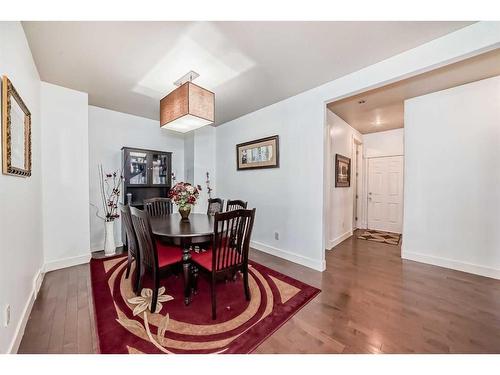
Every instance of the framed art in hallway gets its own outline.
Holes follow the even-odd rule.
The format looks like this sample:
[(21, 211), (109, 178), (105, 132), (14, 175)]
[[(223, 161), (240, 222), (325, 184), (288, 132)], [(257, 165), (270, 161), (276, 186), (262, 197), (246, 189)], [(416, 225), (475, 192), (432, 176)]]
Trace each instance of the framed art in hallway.
[(335, 187), (349, 187), (350, 185), (351, 163), (351, 159), (341, 155), (337, 154), (335, 156)]
[(237, 170), (273, 168), (279, 168), (279, 136), (277, 135), (272, 136), (247, 142), (238, 144), (236, 147), (237, 165)]

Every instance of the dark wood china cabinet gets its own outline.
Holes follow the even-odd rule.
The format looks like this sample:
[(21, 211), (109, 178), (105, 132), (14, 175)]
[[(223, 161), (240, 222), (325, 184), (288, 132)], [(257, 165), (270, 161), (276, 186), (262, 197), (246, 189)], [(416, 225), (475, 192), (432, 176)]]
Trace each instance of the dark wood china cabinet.
[[(122, 203), (143, 209), (143, 200), (158, 197), (167, 197), (171, 186), (172, 162), (172, 152), (144, 149), (129, 147), (122, 147), (122, 152), (123, 174), (124, 178)], [(123, 232), (123, 238), (125, 244), (125, 237)]]

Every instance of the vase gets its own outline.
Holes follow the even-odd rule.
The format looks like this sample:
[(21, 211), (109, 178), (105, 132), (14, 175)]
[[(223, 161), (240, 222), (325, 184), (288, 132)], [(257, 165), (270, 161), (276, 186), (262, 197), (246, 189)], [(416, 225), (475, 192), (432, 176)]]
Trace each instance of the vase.
[(114, 221), (105, 221), (105, 239), (104, 250), (105, 256), (110, 256), (115, 254), (116, 250), (115, 240), (114, 237)]
[(189, 221), (189, 215), (191, 211), (191, 206), (189, 205), (185, 206), (180, 206), (179, 208), (179, 212), (182, 218), (181, 220), (184, 221)]

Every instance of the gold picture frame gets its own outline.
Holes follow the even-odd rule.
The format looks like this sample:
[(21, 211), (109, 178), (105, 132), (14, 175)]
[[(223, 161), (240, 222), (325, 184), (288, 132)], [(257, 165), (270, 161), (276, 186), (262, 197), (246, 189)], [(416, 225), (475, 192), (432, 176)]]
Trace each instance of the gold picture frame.
[(279, 168), (279, 136), (277, 135), (264, 138), (242, 143), (236, 145), (237, 168), (238, 172), (242, 170), (272, 168)]
[(3, 174), (21, 177), (27, 177), (31, 176), (32, 169), (31, 132), (31, 113), (8, 77), (2, 76), (2, 170)]

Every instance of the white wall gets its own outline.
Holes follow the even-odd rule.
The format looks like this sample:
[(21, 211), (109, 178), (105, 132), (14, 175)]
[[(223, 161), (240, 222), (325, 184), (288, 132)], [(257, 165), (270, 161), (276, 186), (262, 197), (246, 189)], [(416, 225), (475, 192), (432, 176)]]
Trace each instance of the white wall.
[[(217, 155), (216, 160), (217, 175), (216, 179), (217, 195), (224, 199), (240, 199), (248, 201), (249, 207), (257, 208), (252, 240), (253, 247), (317, 269), (323, 269), (322, 207), (323, 135), (323, 103), (320, 97), (306, 93), (275, 104), (220, 126), (216, 130)], [(236, 171), (235, 144), (269, 136), (279, 134), (280, 168)], [(279, 241), (274, 236), (275, 232), (279, 232)]]
[(210, 176), (212, 192), (212, 197), (217, 197), (216, 174), (216, 128), (211, 126), (207, 126), (194, 131), (194, 174), (193, 183), (202, 187), (198, 201), (194, 209), (195, 212), (206, 213), (208, 204), (208, 194), (206, 186), (206, 173), (209, 172)]
[[(184, 177), (184, 137), (178, 133), (159, 128), (159, 122), (144, 118), (91, 106), (89, 106), (89, 169), (90, 191), (90, 203), (100, 206), (98, 165), (102, 163), (105, 170), (117, 170), (121, 168), (121, 148), (125, 146), (166, 151), (172, 152), (172, 170), (177, 174), (177, 181), (182, 181)], [(96, 209), (91, 206), (88, 211), (90, 216), (90, 245), (92, 251), (102, 250), (104, 242), (104, 223), (95, 216)], [(115, 223), (115, 239), (117, 244), (121, 244), (121, 219)]]
[(373, 157), (395, 156), (404, 155), (404, 128), (367, 134), (363, 134), (364, 153), (364, 157), (368, 158)]
[(216, 131), (214, 127), (210, 126), (206, 126), (191, 132), (185, 134), (184, 151), (184, 171), (185, 181), (195, 185), (200, 185), (202, 188), (197, 202), (193, 209), (193, 212), (206, 213), (209, 199), (206, 184), (206, 173), (209, 172), (211, 177), (212, 197), (216, 197), (215, 182), (215, 161), (216, 157), (215, 148), (215, 144)]
[[(17, 350), (36, 291), (38, 276), (43, 264), (42, 237), (41, 178), (42, 174), (41, 163), (40, 80), (22, 27), (19, 22), (0, 22), (0, 73), (7, 76), (13, 84), (31, 112), (32, 126), (32, 176), (27, 179), (0, 174), (0, 317), (0, 354)], [(11, 307), (11, 322), (6, 329), (3, 325), (3, 316), (8, 303)]]
[(412, 99), (405, 102), (405, 209), (402, 257), (406, 258), (492, 277), (500, 278), (500, 107), (500, 76)]
[[(324, 185), (327, 165), (325, 165), (326, 113), (325, 103), (342, 98), (424, 72), (496, 47), (500, 46), (500, 22), (480, 22), (470, 26), (313, 89), (246, 115), (217, 127), (217, 181), (218, 195), (225, 198), (230, 197), (248, 200), (250, 205), (258, 209), (253, 237), (255, 247), (317, 269), (325, 269), (324, 257), (326, 222), (326, 190)], [(276, 134), (280, 135), (281, 168), (276, 169), (245, 171), (237, 172), (235, 162), (235, 145), (241, 142)], [(274, 231), (280, 232), (280, 241), (274, 239)]]
[(194, 140), (195, 136), (195, 132), (190, 132), (184, 135), (184, 181), (176, 177), (176, 182), (186, 182), (194, 184), (194, 167), (195, 149)]
[(330, 249), (352, 235), (353, 227), (353, 215), (354, 193), (353, 178), (354, 169), (351, 175), (351, 187), (335, 187), (335, 154), (339, 154), (351, 159), (351, 166), (354, 167), (353, 144), (354, 139), (362, 142), (362, 135), (342, 119), (328, 109), (327, 111), (328, 142), (329, 156), (327, 161), (328, 165), (325, 176), (328, 190), (327, 195), (327, 239), (326, 248)]
[(42, 178), (42, 194), (44, 238), (43, 242), (45, 265), (45, 271), (87, 262), (90, 258), (90, 237), (88, 211), (89, 201), (88, 119), (88, 94), (42, 82), (41, 87), (41, 118), (43, 126), (42, 133), (42, 167), (44, 172)]

